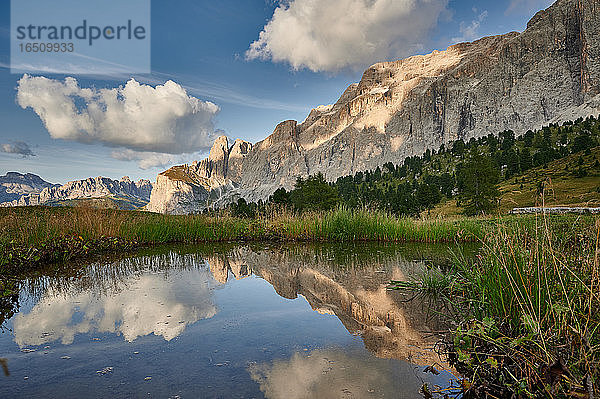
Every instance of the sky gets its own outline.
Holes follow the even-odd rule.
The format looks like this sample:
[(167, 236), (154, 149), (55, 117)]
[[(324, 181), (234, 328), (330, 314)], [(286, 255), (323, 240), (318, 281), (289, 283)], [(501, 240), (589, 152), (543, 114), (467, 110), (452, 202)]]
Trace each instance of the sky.
[(149, 43), (150, 55), (150, 73), (89, 73), (82, 69), (66, 75), (53, 69), (11, 74), (11, 8), (9, 0), (0, 0), (0, 175), (10, 171), (34, 173), (53, 183), (102, 176), (118, 179), (125, 176), (155, 180), (157, 174), (173, 165), (187, 163), (206, 157), (214, 137), (224, 134), (232, 141), (239, 138), (256, 143), (268, 136), (279, 122), (290, 119), (303, 121), (313, 107), (335, 102), (349, 84), (359, 81), (364, 70), (376, 62), (394, 60), (442, 49), (458, 42), (475, 40), (484, 36), (524, 30), (529, 19), (538, 11), (552, 5), (550, 0), (223, 0), (151, 1)]

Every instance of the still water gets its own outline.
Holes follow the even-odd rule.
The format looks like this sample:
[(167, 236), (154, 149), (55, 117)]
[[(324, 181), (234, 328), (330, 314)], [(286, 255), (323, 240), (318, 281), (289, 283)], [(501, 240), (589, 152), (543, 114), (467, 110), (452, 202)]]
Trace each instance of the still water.
[[(294, 245), (290, 246), (244, 245), (169, 247), (147, 250), (119, 259), (103, 259), (88, 265), (64, 265), (59, 270), (21, 280), (19, 299), (10, 313), (5, 309), (0, 344), (0, 357), (6, 358), (10, 376), (0, 375), (0, 396), (15, 398), (147, 398), (418, 398), (421, 385), (446, 387), (454, 378), (433, 349), (439, 337), (431, 332), (444, 328), (427, 305), (417, 301), (405, 302), (401, 293), (384, 289), (389, 280), (408, 280), (421, 273), (425, 266), (446, 262), (448, 247), (365, 245)], [(423, 372), (428, 364), (440, 369), (439, 375)]]

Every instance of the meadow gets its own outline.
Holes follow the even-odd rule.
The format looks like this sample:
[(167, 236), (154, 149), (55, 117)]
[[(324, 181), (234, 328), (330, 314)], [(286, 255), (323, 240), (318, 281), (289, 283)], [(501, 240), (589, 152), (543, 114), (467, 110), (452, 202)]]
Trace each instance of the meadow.
[(304, 213), (300, 215), (285, 211), (271, 212), (253, 219), (235, 217), (224, 211), (209, 215), (191, 215), (181, 216), (156, 214), (147, 212), (98, 209), (83, 207), (21, 207), (17, 208), (0, 208), (0, 244), (14, 242), (33, 245), (68, 235), (77, 235), (89, 240), (107, 236), (134, 240), (145, 243), (187, 242), (278, 239), (299, 240), (359, 240), (441, 242), (460, 239), (461, 232), (465, 232), (461, 239), (473, 239), (473, 235), (480, 235), (480, 223), (477, 219), (421, 220), (394, 216), (380, 211), (339, 209), (327, 212)]

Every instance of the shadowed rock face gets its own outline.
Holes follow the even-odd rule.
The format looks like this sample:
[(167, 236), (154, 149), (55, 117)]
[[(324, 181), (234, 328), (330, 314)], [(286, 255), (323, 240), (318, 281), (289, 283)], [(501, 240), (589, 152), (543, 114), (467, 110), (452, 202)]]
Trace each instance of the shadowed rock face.
[[(221, 144), (227, 140), (222, 137), (217, 140), (209, 158), (197, 164), (201, 177), (216, 169), (226, 179), (206, 185), (205, 202), (191, 202), (186, 211), (198, 211), (205, 207), (211, 191), (217, 191), (211, 204), (218, 205), (241, 196), (252, 201), (265, 199), (279, 187), (292, 188), (296, 177), (322, 172), (328, 180), (374, 168), (387, 162), (400, 163), (407, 156), (418, 154), (457, 139), (468, 139), (510, 129), (519, 134), (546, 124), (600, 113), (600, 0), (558, 0), (553, 6), (536, 14), (523, 32), (483, 38), (475, 42), (457, 44), (445, 50), (392, 62), (377, 63), (366, 70), (359, 83), (350, 85), (335, 104), (314, 108), (302, 124), (291, 121), (282, 122), (269, 137), (253, 146), (244, 144), (249, 150), (241, 157), (237, 157), (234, 170), (227, 167), (228, 150)], [(152, 199), (148, 210), (170, 213), (175, 205), (158, 207)], [(174, 195), (157, 185), (155, 189), (157, 199)], [(221, 153), (224, 160), (220, 163), (213, 159)]]

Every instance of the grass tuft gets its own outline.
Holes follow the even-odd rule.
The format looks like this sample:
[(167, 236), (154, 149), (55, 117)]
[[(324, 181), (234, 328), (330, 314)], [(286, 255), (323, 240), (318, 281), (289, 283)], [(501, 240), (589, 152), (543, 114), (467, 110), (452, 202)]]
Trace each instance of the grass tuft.
[(578, 220), (572, 225), (556, 224), (546, 217), (539, 217), (533, 230), (517, 225), (501, 224), (486, 236), (481, 254), (474, 263), (458, 262), (456, 266), (465, 306), (464, 319), (468, 320), (455, 332), (453, 361), (459, 371), (470, 378), (470, 397), (504, 397), (514, 394), (524, 397), (594, 397), (600, 378), (600, 280), (599, 254), (600, 219)]

